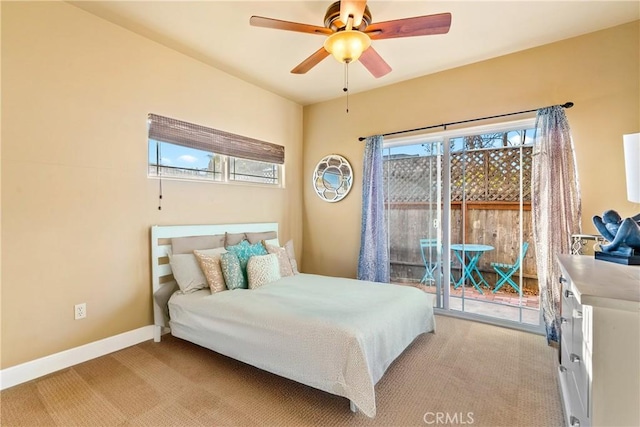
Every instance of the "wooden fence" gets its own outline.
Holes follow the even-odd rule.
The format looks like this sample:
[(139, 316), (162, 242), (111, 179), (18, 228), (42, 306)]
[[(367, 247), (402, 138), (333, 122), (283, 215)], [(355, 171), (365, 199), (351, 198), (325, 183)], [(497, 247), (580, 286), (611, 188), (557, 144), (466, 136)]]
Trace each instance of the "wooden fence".
[[(466, 204), (466, 211), (462, 210), (460, 204), (452, 206), (451, 231), (451, 243), (483, 244), (493, 246), (494, 250), (483, 253), (479, 260), (478, 267), (489, 284), (494, 285), (498, 277), (491, 266), (491, 262), (514, 263), (520, 253), (519, 232), (521, 221), (523, 225), (523, 241), (531, 244), (522, 263), (525, 292), (537, 294), (538, 288), (531, 225), (531, 212), (528, 208), (522, 212), (522, 219), (518, 210), (508, 209), (503, 205), (496, 209), (489, 203), (477, 204)], [(420, 281), (425, 272), (419, 241), (434, 234), (428, 227), (433, 227), (433, 213), (426, 204), (392, 204), (387, 210), (391, 230), (390, 239), (391, 281), (402, 281), (415, 282)], [(459, 277), (460, 267), (452, 253), (451, 259), (455, 261), (452, 267), (455, 277)], [(506, 291), (514, 291), (508, 285), (501, 288)]]

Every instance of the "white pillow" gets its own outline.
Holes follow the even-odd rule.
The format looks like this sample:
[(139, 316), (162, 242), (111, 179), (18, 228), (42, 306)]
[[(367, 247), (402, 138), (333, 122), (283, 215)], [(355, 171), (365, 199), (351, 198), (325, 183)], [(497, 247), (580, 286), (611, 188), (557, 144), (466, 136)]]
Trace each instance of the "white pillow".
[[(195, 255), (193, 254), (169, 254), (169, 259), (173, 275), (180, 289), (184, 293), (188, 293), (209, 287), (205, 276)], [(226, 251), (223, 248), (217, 248), (199, 251), (206, 255), (212, 255)]]
[(268, 283), (271, 283), (281, 278), (280, 274), (278, 258), (275, 254), (269, 254), (267, 255), (258, 255), (250, 257), (247, 265), (248, 287), (250, 289), (255, 289)]

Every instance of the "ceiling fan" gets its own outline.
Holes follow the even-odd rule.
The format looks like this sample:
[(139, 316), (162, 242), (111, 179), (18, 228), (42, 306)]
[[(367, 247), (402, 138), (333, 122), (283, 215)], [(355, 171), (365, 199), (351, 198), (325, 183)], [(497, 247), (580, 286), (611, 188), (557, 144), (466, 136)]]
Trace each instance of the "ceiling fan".
[(375, 40), (441, 34), (448, 33), (451, 23), (451, 13), (445, 13), (407, 18), (383, 22), (373, 23), (371, 15), (366, 1), (344, 0), (332, 3), (328, 8), (325, 14), (323, 27), (256, 16), (250, 17), (250, 25), (254, 26), (328, 36), (322, 47), (290, 71), (295, 74), (304, 74), (331, 54), (340, 62), (347, 64), (359, 60), (376, 79), (390, 73), (391, 68), (370, 44)]

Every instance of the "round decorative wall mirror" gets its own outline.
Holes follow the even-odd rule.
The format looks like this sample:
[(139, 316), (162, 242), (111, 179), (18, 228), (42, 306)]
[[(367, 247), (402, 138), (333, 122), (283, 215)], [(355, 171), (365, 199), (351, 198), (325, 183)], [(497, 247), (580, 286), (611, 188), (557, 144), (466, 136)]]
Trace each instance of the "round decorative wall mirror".
[(313, 174), (312, 182), (317, 195), (322, 199), (328, 202), (335, 202), (339, 201), (345, 197), (351, 189), (353, 173), (349, 162), (342, 156), (336, 154), (332, 154), (323, 158), (317, 165)]

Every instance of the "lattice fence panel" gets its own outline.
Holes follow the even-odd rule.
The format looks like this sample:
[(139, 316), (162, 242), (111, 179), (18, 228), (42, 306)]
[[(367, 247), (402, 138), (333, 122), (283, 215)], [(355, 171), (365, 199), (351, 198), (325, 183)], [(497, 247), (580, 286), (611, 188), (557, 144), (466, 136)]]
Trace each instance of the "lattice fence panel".
[(489, 159), (489, 167), (487, 185), (487, 201), (515, 201), (519, 200), (520, 186), (520, 170), (522, 167), (522, 188), (524, 201), (530, 201), (531, 189), (531, 150), (527, 153), (523, 153), (521, 166), (520, 150), (516, 148), (514, 149), (492, 150), (486, 152)]
[(400, 159), (395, 159), (385, 162), (384, 171), (385, 181), (388, 186), (385, 197), (385, 202), (398, 203), (408, 203), (436, 201), (438, 196), (438, 163), (441, 160), (435, 156), (430, 157), (412, 157)]
[[(524, 202), (531, 201), (531, 179), (532, 147), (522, 148), (522, 162), (519, 147), (503, 147), (505, 148), (477, 150), (453, 153), (451, 157), (451, 191), (452, 201), (505, 201), (514, 202), (520, 200), (520, 170), (522, 167), (522, 197)], [(437, 166), (440, 159), (434, 157), (414, 157), (386, 160), (385, 165), (385, 179), (388, 185), (388, 191), (385, 201), (395, 203), (429, 202), (437, 200), (438, 171)]]

